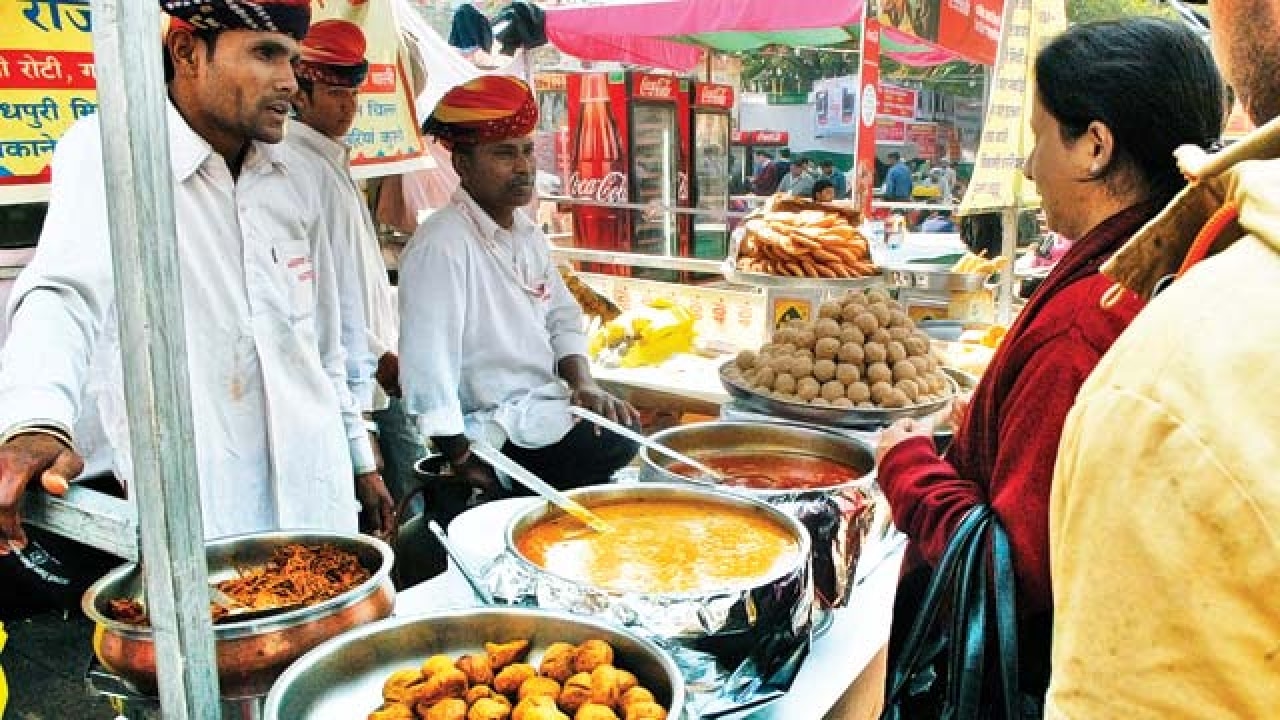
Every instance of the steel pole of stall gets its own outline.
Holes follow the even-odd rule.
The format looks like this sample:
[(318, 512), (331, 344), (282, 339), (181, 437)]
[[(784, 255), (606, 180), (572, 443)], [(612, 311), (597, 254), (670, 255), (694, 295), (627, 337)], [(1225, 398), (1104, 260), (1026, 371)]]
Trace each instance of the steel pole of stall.
[(161, 62), (160, 14), (157, 3), (144, 0), (91, 0), (104, 172), (133, 471), (130, 492), (136, 497), (146, 595), (155, 648), (161, 707), (166, 720), (216, 720), (220, 714), (213, 634), (208, 609), (207, 575), (187, 371), (183, 308), (173, 202), (173, 178), (169, 154), (166, 93)]

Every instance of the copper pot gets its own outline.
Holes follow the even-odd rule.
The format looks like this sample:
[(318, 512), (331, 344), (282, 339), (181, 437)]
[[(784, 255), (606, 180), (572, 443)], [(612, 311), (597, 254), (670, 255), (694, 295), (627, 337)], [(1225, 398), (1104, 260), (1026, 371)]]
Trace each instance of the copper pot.
[[(358, 587), (321, 603), (275, 615), (214, 626), (216, 660), (222, 698), (265, 696), (275, 679), (296, 659), (321, 643), (352, 628), (386, 618), (392, 613), (395, 595), (390, 575), (394, 554), (384, 542), (368, 536), (314, 531), (281, 531), (223, 538), (205, 543), (210, 582), (216, 582), (235, 576), (236, 568), (264, 564), (277, 547), (292, 544), (329, 544), (356, 554), (372, 576)], [(131, 564), (115, 569), (92, 585), (82, 599), (82, 609), (96, 624), (93, 641), (95, 654), (107, 669), (118, 675), (139, 694), (156, 694), (155, 650), (150, 627), (121, 623), (106, 616), (108, 601), (123, 598), (143, 599), (143, 580), (139, 565)], [(195, 601), (207, 606), (208, 598), (202, 597)]]

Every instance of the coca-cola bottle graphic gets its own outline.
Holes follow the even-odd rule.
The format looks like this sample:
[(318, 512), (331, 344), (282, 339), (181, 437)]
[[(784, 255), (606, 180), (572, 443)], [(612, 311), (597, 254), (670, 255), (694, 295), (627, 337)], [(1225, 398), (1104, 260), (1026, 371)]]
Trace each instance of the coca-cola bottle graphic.
[[(625, 203), (628, 198), (627, 178), (624, 168), (624, 159), (617, 130), (611, 112), (609, 93), (604, 74), (583, 75), (579, 119), (573, 145), (571, 172), (568, 185), (568, 194), (573, 198), (608, 204)], [(575, 242), (578, 247), (608, 250), (629, 250), (626, 226), (626, 211), (619, 208), (575, 204), (573, 213)]]

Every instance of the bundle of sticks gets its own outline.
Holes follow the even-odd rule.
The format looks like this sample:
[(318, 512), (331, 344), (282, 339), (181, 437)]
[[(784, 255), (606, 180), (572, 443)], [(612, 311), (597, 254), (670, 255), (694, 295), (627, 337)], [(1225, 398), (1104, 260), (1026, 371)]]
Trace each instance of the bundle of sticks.
[(773, 204), (747, 219), (736, 262), (739, 270), (784, 276), (819, 278), (857, 278), (875, 275), (878, 271), (871, 261), (868, 243), (846, 213), (824, 209), (814, 202), (809, 209), (783, 209)]

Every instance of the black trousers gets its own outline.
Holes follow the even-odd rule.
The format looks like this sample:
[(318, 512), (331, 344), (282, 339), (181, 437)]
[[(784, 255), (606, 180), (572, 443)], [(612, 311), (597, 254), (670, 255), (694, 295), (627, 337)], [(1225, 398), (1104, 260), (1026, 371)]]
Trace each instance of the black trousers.
[[(635, 457), (638, 445), (606, 429), (596, 434), (597, 426), (587, 421), (580, 421), (564, 437), (553, 445), (535, 449), (523, 448), (507, 442), (502, 449), (503, 454), (561, 491), (592, 485), (607, 483), (615, 472), (626, 465)], [(529, 494), (518, 486), (513, 489), (516, 494)]]

